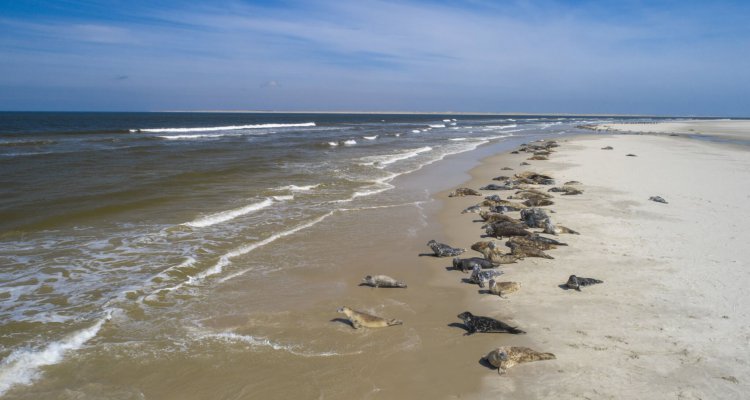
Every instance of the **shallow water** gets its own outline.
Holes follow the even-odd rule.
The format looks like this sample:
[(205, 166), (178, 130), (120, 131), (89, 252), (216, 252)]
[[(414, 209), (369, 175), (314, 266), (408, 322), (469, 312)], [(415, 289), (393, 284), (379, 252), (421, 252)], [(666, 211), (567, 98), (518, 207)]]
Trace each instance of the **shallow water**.
[[(417, 255), (438, 229), (429, 217), (438, 206), (431, 195), (461, 181), (472, 160), (532, 139), (560, 137), (577, 131), (576, 125), (595, 122), (596, 118), (375, 115), (219, 114), (104, 114), (0, 113), (0, 358), (0, 393), (12, 398), (289, 398), (392, 397), (392, 386), (405, 379), (392, 364), (405, 368), (425, 362), (422, 350), (454, 339), (432, 325), (440, 312), (424, 301), (426, 288), (384, 292), (356, 287), (362, 276), (375, 271), (419, 282), (424, 276)], [(410, 321), (402, 327), (372, 332), (355, 331), (337, 319), (336, 308), (344, 304)], [(432, 288), (428, 290), (450, 293), (450, 288)]]

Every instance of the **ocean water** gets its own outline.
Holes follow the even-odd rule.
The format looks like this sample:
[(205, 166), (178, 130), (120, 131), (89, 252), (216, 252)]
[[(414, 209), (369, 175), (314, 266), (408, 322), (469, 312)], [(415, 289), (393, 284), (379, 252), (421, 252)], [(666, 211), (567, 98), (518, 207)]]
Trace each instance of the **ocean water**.
[[(146, 378), (129, 375), (116, 365), (136, 366), (161, 377), (165, 394), (215, 365), (217, 354), (280, 352), (296, 359), (327, 359), (360, 355), (367, 346), (336, 346), (325, 338), (331, 333), (290, 311), (301, 297), (315, 293), (324, 304), (344, 291), (315, 278), (338, 261), (321, 244), (321, 237), (360, 237), (362, 218), (370, 218), (372, 228), (386, 233), (390, 224), (383, 215), (419, 227), (421, 209), (432, 200), (430, 190), (416, 186), (399, 187), (398, 180), (435, 163), (449, 163), (452, 157), (492, 146), (500, 147), (538, 139), (556, 139), (579, 131), (577, 125), (607, 121), (611, 118), (522, 116), (181, 113), (0, 113), (0, 395), (34, 398), (57, 398), (73, 389), (82, 398), (139, 398), (145, 389), (138, 387)], [(262, 397), (268, 388), (259, 384), (243, 394)], [(294, 333), (300, 322), (310, 328), (304, 336)], [(293, 288), (293, 293), (278, 297), (276, 287)], [(149, 386), (152, 396), (164, 398), (154, 386)], [(374, 218), (372, 212), (390, 210)], [(269, 379), (258, 371), (257, 380)]]

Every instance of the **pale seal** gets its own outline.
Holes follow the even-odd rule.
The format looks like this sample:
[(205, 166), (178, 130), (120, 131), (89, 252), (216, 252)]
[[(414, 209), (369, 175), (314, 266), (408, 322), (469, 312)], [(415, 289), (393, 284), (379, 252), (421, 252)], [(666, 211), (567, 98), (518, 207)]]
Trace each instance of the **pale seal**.
[(452, 197), (473, 196), (480, 196), (483, 195), (479, 192), (473, 189), (467, 188), (458, 188), (450, 193), (448, 197)]
[(520, 165), (521, 166), (526, 166), (531, 165), (530, 163), (523, 161), (525, 162), (521, 162)]
[(403, 324), (403, 322), (399, 320), (393, 319), (388, 320), (386, 319), (368, 314), (350, 309), (349, 307), (344, 306), (337, 309), (337, 312), (345, 314), (348, 320), (351, 322), (354, 329), (359, 329), (360, 327), (373, 328), (377, 328)]
[(566, 283), (566, 286), (571, 289), (574, 289), (581, 292), (580, 286), (587, 286), (595, 284), (603, 283), (603, 281), (597, 279), (591, 278), (586, 278), (578, 277), (575, 275), (571, 275)]
[(563, 233), (580, 235), (578, 234), (580, 233), (569, 228), (565, 227), (561, 225), (557, 225), (553, 224), (549, 219), (545, 224), (543, 233), (555, 235)]
[(553, 259), (555, 258), (545, 253), (541, 250), (535, 247), (525, 246), (521, 245), (516, 242), (509, 241), (505, 244), (511, 248), (511, 254), (515, 256), (520, 258), (527, 257), (535, 257), (542, 258)]
[(507, 281), (503, 282), (497, 282), (492, 278), (489, 282), (489, 292), (492, 294), (497, 295), (504, 298), (504, 295), (513, 293), (521, 289), (521, 285), (519, 282), (511, 282)]
[(477, 213), (481, 212), (482, 209), (480, 205), (475, 205), (468, 207), (462, 211), (461, 212), (462, 214), (469, 213)]
[(498, 369), (498, 374), (504, 374), (506, 370), (518, 364), (536, 361), (547, 360), (553, 360), (557, 357), (551, 353), (544, 353), (536, 351), (526, 347), (506, 346), (502, 346), (490, 352), (485, 358), (487, 362)]
[(464, 335), (470, 335), (478, 332), (481, 333), (500, 333), (525, 334), (526, 332), (503, 322), (489, 317), (477, 316), (472, 315), (470, 312), (466, 311), (458, 315), (457, 317), (462, 320), (467, 329), (467, 333)]
[(466, 250), (462, 248), (454, 248), (446, 244), (436, 242), (435, 240), (430, 240), (427, 244), (434, 252), (435, 256), (440, 257), (454, 257), (461, 254), (465, 252)]
[(391, 277), (384, 275), (374, 275), (376, 276), (367, 275), (362, 282), (367, 285), (377, 288), (379, 287), (390, 288), (405, 288), (408, 286), (403, 282), (401, 282)]
[(510, 254), (504, 254), (496, 244), (495, 242), (487, 241), (482, 241), (474, 243), (470, 248), (483, 254), (484, 258), (489, 261), (496, 264), (511, 264), (517, 262), (517, 258)]

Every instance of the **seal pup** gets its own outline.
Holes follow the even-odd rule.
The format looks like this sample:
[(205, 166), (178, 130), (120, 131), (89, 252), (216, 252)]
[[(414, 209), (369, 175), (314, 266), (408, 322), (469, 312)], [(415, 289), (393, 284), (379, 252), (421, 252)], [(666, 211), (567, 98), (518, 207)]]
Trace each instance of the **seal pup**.
[(449, 196), (450, 197), (475, 196), (481, 196), (482, 194), (476, 190), (469, 188), (458, 188), (450, 193)]
[(393, 278), (385, 275), (374, 275), (376, 276), (367, 275), (361, 282), (365, 284), (376, 288), (380, 287), (389, 288), (406, 288), (407, 286), (404, 282), (400, 282)]
[(489, 269), (497, 267), (496, 264), (486, 259), (474, 257), (470, 258), (462, 259), (458, 258), (454, 258), (452, 261), (454, 269), (459, 269), (463, 272), (466, 272), (470, 270), (473, 270), (475, 266), (479, 267), (481, 269)]
[(457, 317), (462, 320), (467, 329), (467, 333), (464, 335), (470, 335), (478, 332), (481, 333), (500, 333), (525, 334), (526, 332), (503, 322), (489, 317), (477, 316), (472, 315), (470, 312), (466, 311), (458, 315)]
[(462, 248), (454, 248), (448, 245), (441, 243), (439, 243), (434, 240), (430, 240), (427, 244), (434, 252), (435, 256), (440, 257), (454, 257), (459, 255), (465, 252), (466, 250)]
[(580, 233), (569, 228), (565, 227), (561, 225), (557, 225), (553, 224), (550, 220), (547, 220), (546, 224), (545, 224), (543, 233), (555, 235), (563, 233), (580, 235), (578, 234)]
[(480, 288), (484, 288), (485, 282), (489, 282), (489, 280), (494, 278), (503, 274), (503, 271), (494, 270), (490, 270), (482, 271), (478, 265), (474, 265), (472, 269), (472, 273), (468, 282), (478, 284)]
[(402, 321), (394, 319), (386, 319), (361, 312), (357, 311), (345, 306), (337, 308), (337, 312), (345, 314), (348, 320), (351, 322), (354, 329), (359, 329), (360, 327), (373, 328), (377, 328), (403, 324)]
[(566, 283), (566, 286), (571, 289), (574, 289), (580, 292), (581, 291), (580, 286), (587, 286), (595, 284), (603, 283), (603, 281), (597, 279), (591, 278), (586, 278), (578, 277), (575, 275), (571, 275)]
[(652, 196), (648, 199), (655, 202), (657, 202), (667, 204), (668, 204), (667, 201), (663, 198), (659, 196)]
[(503, 282), (497, 282), (493, 279), (489, 279), (489, 292), (502, 298), (505, 298), (504, 295), (509, 294), (516, 292), (521, 289), (521, 284), (518, 282), (511, 282), (507, 281)]
[(551, 353), (545, 353), (539, 352), (527, 347), (507, 346), (503, 346), (491, 351), (485, 358), (485, 360), (498, 369), (498, 374), (503, 374), (510, 368), (516, 365), (529, 362), (547, 360), (553, 360), (557, 357)]

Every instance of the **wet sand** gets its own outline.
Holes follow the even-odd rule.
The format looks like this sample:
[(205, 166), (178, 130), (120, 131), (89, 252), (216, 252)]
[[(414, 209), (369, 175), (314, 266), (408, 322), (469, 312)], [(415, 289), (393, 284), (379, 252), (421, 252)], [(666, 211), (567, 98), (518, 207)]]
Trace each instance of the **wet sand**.
[[(484, 384), (478, 398), (496, 397), (525, 399), (538, 398), (742, 398), (750, 389), (750, 295), (745, 288), (750, 284), (748, 235), (744, 228), (750, 221), (745, 205), (750, 197), (750, 155), (744, 147), (666, 136), (640, 135), (585, 135), (564, 140), (549, 161), (529, 161), (533, 166), (518, 167), (528, 155), (501, 154), (487, 159), (471, 172), (473, 179), (461, 186), (477, 188), (491, 182), (492, 177), (529, 169), (554, 176), (558, 184), (574, 179), (582, 182), (582, 196), (555, 196), (555, 205), (543, 208), (554, 210), (553, 221), (579, 231), (581, 235), (559, 235), (569, 246), (547, 251), (555, 260), (532, 258), (505, 267), (502, 279), (522, 282), (522, 289), (505, 300), (494, 296), (476, 294), (476, 286), (463, 288), (474, 298), (468, 302), (472, 312), (512, 322), (528, 332), (526, 336), (480, 334), (462, 339), (461, 348), (476, 361), (496, 346), (511, 344), (527, 345), (539, 351), (555, 353), (558, 359), (516, 366), (503, 377), (477, 364), (464, 373), (482, 375)], [(480, 239), (480, 224), (471, 222), (476, 215), (459, 212), (480, 198), (447, 199), (441, 216), (449, 243), (463, 247)], [(603, 280), (603, 284), (586, 287), (580, 293), (560, 287), (571, 274)], [(668, 205), (649, 201), (650, 195), (666, 198)], [(500, 171), (506, 165), (515, 171)], [(506, 198), (508, 191), (497, 193)]]

